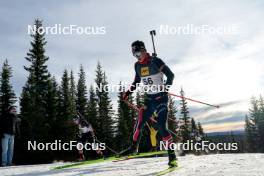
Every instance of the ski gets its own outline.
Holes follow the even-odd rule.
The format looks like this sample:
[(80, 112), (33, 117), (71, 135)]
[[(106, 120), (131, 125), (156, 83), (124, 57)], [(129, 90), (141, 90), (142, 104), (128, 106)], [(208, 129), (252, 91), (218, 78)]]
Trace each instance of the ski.
[(114, 156), (112, 157), (101, 159), (90, 160), (78, 162), (68, 164), (60, 166), (58, 166), (52, 169), (58, 170), (56, 169), (63, 169), (79, 167), (85, 165), (93, 164), (98, 163), (110, 161), (116, 162), (121, 161), (123, 161), (135, 158), (143, 158), (157, 156), (161, 156), (167, 153), (165, 152), (167, 151), (159, 151), (155, 152), (151, 152), (143, 153), (136, 155), (130, 156), (126, 156), (120, 157), (118, 158)]
[(172, 167), (168, 168), (159, 172), (156, 173), (155, 176), (160, 176), (170, 173), (179, 169), (181, 168), (179, 167), (173, 167), (171, 168)]
[(168, 153), (165, 151), (156, 151), (158, 152), (153, 152), (141, 153), (137, 155), (133, 155), (125, 156), (120, 157), (115, 160), (111, 161), (114, 162), (124, 161), (126, 160), (140, 158), (154, 157), (157, 156), (155, 157), (163, 156)]
[(98, 163), (109, 161), (115, 160), (117, 158), (115, 157), (110, 157), (108, 158), (98, 159), (83, 161), (72, 163), (60, 166), (58, 166), (52, 169), (58, 170), (59, 169), (63, 169), (72, 168), (79, 167), (85, 165), (93, 164)]
[(112, 162), (116, 162), (125, 161), (130, 159), (132, 158), (124, 157), (120, 157), (122, 158), (118, 158), (112, 161)]

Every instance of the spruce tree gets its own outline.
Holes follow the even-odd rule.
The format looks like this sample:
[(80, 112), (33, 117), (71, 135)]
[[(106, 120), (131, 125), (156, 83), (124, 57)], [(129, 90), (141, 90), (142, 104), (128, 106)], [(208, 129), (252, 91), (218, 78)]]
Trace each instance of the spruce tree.
[[(186, 100), (183, 98), (181, 100), (181, 110), (180, 125), (181, 123), (180, 128), (181, 136), (184, 143), (188, 141), (189, 139), (190, 141), (190, 136), (191, 124), (190, 120), (189, 113)], [(185, 96), (184, 93), (183, 89), (181, 87), (180, 95), (183, 97)]]
[(0, 112), (0, 116), (6, 114), (9, 106), (13, 106), (16, 101), (16, 97), (11, 84), (10, 80), (12, 76), (12, 70), (9, 64), (8, 65), (8, 60), (6, 59), (3, 64), (1, 73), (0, 84), (0, 108), (1, 106)]
[[(123, 95), (124, 87), (122, 87), (118, 95), (118, 101), (117, 118), (118, 122), (117, 127), (117, 132), (116, 139), (117, 147), (121, 149), (122, 150), (126, 147), (128, 146), (131, 141), (129, 140), (130, 128), (127, 123), (130, 117), (129, 112), (130, 110), (123, 100)], [(121, 86), (121, 83), (120, 84)]]
[(65, 70), (62, 77), (61, 87), (62, 103), (62, 111), (63, 113), (61, 118), (66, 119), (70, 119), (72, 117), (71, 110), (71, 97), (70, 86), (69, 81), (70, 81), (67, 70)]
[[(177, 109), (175, 101), (173, 97), (169, 96), (168, 107), (168, 128), (172, 131), (177, 134), (178, 132), (178, 124), (176, 116), (177, 112)], [(176, 136), (172, 134), (172, 135), (174, 139), (175, 141), (178, 135)]]
[(258, 102), (255, 97), (252, 97), (251, 102), (251, 107), (249, 110), (249, 116), (246, 115), (245, 122), (246, 141), (246, 147), (248, 152), (258, 152), (259, 150), (259, 142), (260, 138), (259, 134), (258, 125), (257, 126), (259, 115), (260, 115), (259, 112)]
[(260, 152), (264, 152), (264, 101), (262, 96), (260, 95), (258, 102), (258, 109), (259, 113), (257, 121), (258, 134), (260, 138), (259, 137), (259, 142)]
[[(124, 87), (121, 87), (121, 89), (118, 95), (118, 102), (117, 121), (117, 132), (116, 139), (117, 147), (120, 148), (124, 149), (125, 148), (129, 145), (131, 145), (133, 135), (133, 131), (135, 123), (135, 121), (137, 117), (137, 111), (129, 107), (128, 106), (123, 100)], [(137, 105), (139, 106), (142, 106), (142, 98), (140, 97), (138, 91), (137, 94), (136, 103), (141, 105)], [(146, 141), (147, 140), (143, 139), (140, 145), (141, 148), (146, 148)], [(128, 99), (129, 102), (134, 103), (134, 99), (132, 95), (130, 95)], [(146, 132), (147, 132), (144, 128), (143, 133)], [(145, 137), (143, 134), (143, 138)]]
[(28, 121), (30, 134), (29, 138), (46, 141), (48, 137), (47, 133), (49, 125), (49, 121), (46, 119), (47, 115), (47, 99), (46, 99), (48, 92), (48, 83), (50, 76), (48, 72), (46, 61), (47, 62), (49, 58), (45, 54), (45, 50), (44, 48), (47, 42), (45, 40), (45, 33), (41, 34), (38, 31), (39, 28), (42, 27), (42, 21), (36, 19), (35, 22), (36, 29), (36, 33), (31, 35), (32, 39), (33, 39), (31, 43), (31, 48), (27, 54), (26, 60), (31, 64), (28, 66), (24, 66), (25, 70), (29, 73), (28, 80), (23, 88), (20, 101), (22, 118), (27, 121)]
[(85, 74), (82, 64), (80, 67), (78, 83), (77, 84), (77, 111), (85, 117), (87, 116), (87, 112), (86, 112), (88, 100), (87, 99), (87, 92), (86, 83)]
[(53, 140), (59, 139), (56, 137), (58, 137), (56, 131), (57, 126), (56, 121), (57, 118), (59, 114), (59, 108), (58, 104), (59, 99), (58, 95), (59, 95), (58, 85), (56, 81), (55, 77), (52, 77), (48, 82), (48, 93), (46, 99), (47, 103), (46, 106), (47, 104), (46, 110), (47, 108), (47, 120), (49, 123), (49, 128), (50, 126), (49, 133), (49, 134)]
[(198, 128), (194, 119), (195, 118), (191, 118), (191, 139), (193, 140), (197, 139), (195, 138), (198, 137)]
[(65, 70), (62, 77), (60, 92), (59, 98), (60, 104), (59, 102), (60, 109), (60, 113), (57, 119), (58, 128), (61, 140), (66, 141), (72, 140), (75, 138), (76, 130), (77, 127), (73, 124), (73, 119), (75, 114), (73, 114), (72, 109), (73, 109), (71, 100), (70, 85), (70, 78), (69, 78), (67, 70)]
[(96, 95), (93, 87), (91, 86), (90, 85), (89, 94), (89, 100), (87, 110), (88, 121), (90, 122), (96, 134), (99, 128), (98, 121), (98, 117), (97, 113), (98, 109), (98, 105)]
[(204, 135), (204, 131), (200, 122), (199, 121), (197, 125), (198, 129), (198, 133), (201, 138), (203, 138), (205, 134)]
[(98, 98), (98, 129), (99, 127), (98, 132), (100, 129), (100, 133), (97, 133), (98, 138), (105, 142), (106, 144), (111, 146), (112, 145), (114, 129), (113, 126), (114, 122), (113, 115), (114, 117), (111, 101), (109, 95), (108, 88), (107, 90), (108, 83), (106, 80), (106, 75), (102, 70), (100, 63), (98, 63), (96, 71), (96, 77), (95, 81), (96, 85), (100, 88), (100, 86), (107, 88), (101, 90), (97, 88), (96, 90), (96, 94)]
[(245, 117), (245, 126), (246, 142), (246, 151), (249, 152), (254, 152), (258, 150), (256, 149), (255, 146), (256, 141), (254, 140), (255, 138), (255, 123), (254, 125), (247, 114)]
[(76, 94), (77, 94), (76, 89), (74, 78), (73, 71), (71, 71), (70, 74), (69, 86), (71, 87), (69, 88), (70, 94), (70, 111), (73, 116), (76, 116), (77, 115), (76, 108), (76, 99), (77, 101)]
[[(32, 41), (30, 42), (31, 46), (25, 58), (28, 62), (28, 65), (24, 66), (24, 68), (28, 74), (27, 80), (22, 90), (20, 101), (21, 126), (21, 130), (22, 138), (20, 144), (23, 145), (23, 151), (27, 145), (27, 141), (48, 142), (54, 142), (52, 137), (51, 137), (53, 122), (52, 120), (54, 117), (49, 109), (51, 106), (49, 96), (50, 98), (51, 91), (50, 87), (51, 85), (50, 81), (51, 77), (48, 70), (47, 65), (48, 58), (45, 53), (45, 47), (47, 43), (45, 39), (45, 33), (39, 33), (39, 31), (42, 26), (42, 20), (36, 19), (34, 24), (36, 28), (36, 32), (31, 35)], [(47, 162), (51, 161), (53, 155), (51, 151), (32, 151), (25, 151), (26, 155), (25, 159), (32, 160), (29, 162)]]

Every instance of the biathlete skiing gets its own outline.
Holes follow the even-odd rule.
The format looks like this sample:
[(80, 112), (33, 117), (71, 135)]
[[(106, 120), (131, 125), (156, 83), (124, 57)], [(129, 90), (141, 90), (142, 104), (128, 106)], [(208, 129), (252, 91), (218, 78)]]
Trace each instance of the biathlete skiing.
[[(94, 132), (92, 125), (89, 122), (79, 115), (77, 115), (73, 120), (76, 125), (78, 125), (78, 129), (77, 139), (78, 143), (82, 143), (84, 146), (86, 142), (90, 143), (94, 143), (96, 142), (95, 139), (96, 138)], [(83, 150), (78, 150), (79, 156), (79, 161), (83, 161), (86, 160)], [(103, 157), (103, 154), (101, 150), (96, 150), (95, 152), (99, 157)]]
[[(137, 88), (138, 84), (142, 81), (145, 89), (145, 85), (147, 87), (146, 94), (144, 101), (144, 106), (140, 108), (138, 117), (137, 122), (134, 128), (133, 135), (133, 141), (131, 146), (126, 150), (120, 153), (120, 155), (127, 155), (134, 154), (138, 153), (138, 147), (140, 140), (142, 129), (146, 122), (150, 119), (154, 112), (156, 113), (157, 117), (157, 127), (158, 131), (161, 136), (163, 141), (169, 146), (173, 141), (170, 133), (167, 128), (167, 116), (168, 110), (167, 106), (168, 102), (168, 88), (172, 85), (174, 77), (173, 73), (167, 65), (159, 58), (155, 56), (151, 56), (146, 50), (145, 45), (142, 41), (136, 41), (131, 44), (133, 56), (137, 58), (137, 61), (134, 66), (135, 70), (135, 77), (133, 82), (129, 89), (123, 94), (123, 100), (126, 101), (128, 100), (130, 94)], [(168, 163), (169, 167), (177, 167), (176, 155), (174, 150), (168, 149), (168, 153), (169, 161)], [(167, 79), (165, 85), (163, 80), (164, 74)]]

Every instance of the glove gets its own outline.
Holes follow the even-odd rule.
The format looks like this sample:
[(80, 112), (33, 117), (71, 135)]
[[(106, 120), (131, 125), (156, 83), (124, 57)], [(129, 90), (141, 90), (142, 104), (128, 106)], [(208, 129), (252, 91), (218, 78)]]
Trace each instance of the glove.
[(167, 96), (170, 88), (172, 86), (167, 85), (163, 85), (163, 87), (164, 91), (162, 92), (163, 96)]
[(127, 91), (124, 93), (123, 92), (123, 97), (122, 97), (124, 101), (127, 101), (131, 92), (129, 90)]

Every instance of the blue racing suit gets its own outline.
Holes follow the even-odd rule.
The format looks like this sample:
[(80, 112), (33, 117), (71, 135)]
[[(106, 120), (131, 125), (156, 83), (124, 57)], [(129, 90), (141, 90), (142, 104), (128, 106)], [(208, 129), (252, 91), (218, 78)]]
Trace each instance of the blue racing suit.
[[(139, 61), (135, 63), (135, 78), (129, 90), (131, 92), (136, 89), (138, 83), (142, 81), (144, 85), (153, 86), (153, 89), (147, 91), (146, 93), (144, 107), (140, 108), (140, 109), (136, 125), (135, 124), (133, 135), (133, 142), (135, 143), (139, 142), (142, 129), (146, 121), (148, 121), (152, 116), (155, 111), (157, 118), (157, 123), (156, 125), (161, 136), (163, 141), (169, 144), (172, 142), (172, 137), (167, 128), (167, 116), (168, 110), (167, 106), (168, 100), (168, 96), (166, 91), (161, 91), (157, 90), (157, 87), (161, 87), (165, 85), (172, 85), (173, 79), (174, 79), (174, 75), (167, 65), (159, 58), (153, 57), (148, 54), (148, 56), (145, 62), (141, 63)], [(163, 77), (164, 73), (167, 78), (166, 82), (164, 85)]]

